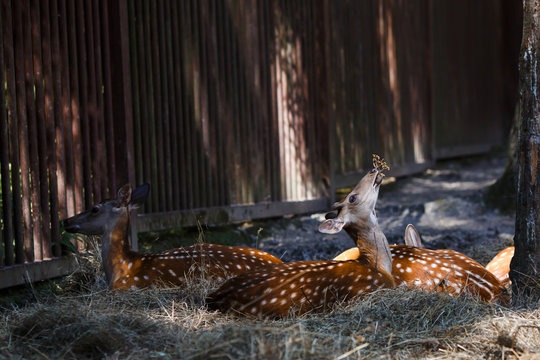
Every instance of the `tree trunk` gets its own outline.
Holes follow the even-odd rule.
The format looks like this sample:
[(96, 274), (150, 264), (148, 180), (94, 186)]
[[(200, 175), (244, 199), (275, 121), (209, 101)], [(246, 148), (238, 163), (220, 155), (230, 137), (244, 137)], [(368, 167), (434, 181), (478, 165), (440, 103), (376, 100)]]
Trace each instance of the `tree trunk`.
[(519, 305), (529, 301), (536, 302), (540, 299), (540, 243), (537, 236), (540, 232), (540, 219), (538, 215), (538, 207), (540, 203), (540, 179), (538, 159), (540, 154), (540, 5), (537, 0), (523, 0), (523, 34), (521, 48), (519, 68), (520, 72), (520, 120), (518, 138), (518, 187), (516, 213), (516, 224), (514, 241), (516, 249), (515, 255), (511, 263), (510, 277), (512, 281), (512, 288), (514, 304)]

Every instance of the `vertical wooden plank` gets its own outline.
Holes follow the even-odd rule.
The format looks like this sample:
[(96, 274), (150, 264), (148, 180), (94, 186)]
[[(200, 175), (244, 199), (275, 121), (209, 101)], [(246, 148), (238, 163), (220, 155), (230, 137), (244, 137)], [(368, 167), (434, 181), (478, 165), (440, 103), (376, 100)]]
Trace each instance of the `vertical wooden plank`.
[[(52, 68), (51, 78), (52, 82), (52, 99), (53, 114), (51, 135), (54, 132), (54, 136), (56, 155), (55, 153), (57, 178), (56, 182), (58, 197), (59, 216), (61, 220), (67, 217), (66, 199), (65, 160), (65, 155), (62, 113), (62, 85), (61, 73), (62, 65), (60, 61), (59, 31), (58, 26), (58, 11), (57, 0), (50, 0), (50, 15), (49, 19), (50, 23), (50, 29)], [(60, 242), (55, 240), (55, 256), (61, 256), (61, 246)]]
[[(4, 256), (0, 256), (0, 266), (13, 264), (13, 251), (12, 242), (14, 234), (13, 223), (13, 209), (11, 199), (12, 196), (10, 182), (10, 171), (9, 167), (10, 163), (9, 154), (10, 143), (9, 138), (9, 123), (4, 100), (0, 105), (0, 168), (2, 192), (2, 206), (3, 238), (1, 244)], [(0, 84), (4, 84), (6, 80), (4, 71), (5, 67), (5, 54), (4, 37), (6, 21), (0, 27)], [(7, 13), (3, 2), (0, 7), (0, 18), (6, 18), (12, 14)], [(4, 86), (0, 86), (0, 98), (5, 99), (6, 95)]]
[(269, 73), (268, 75), (269, 89), (268, 99), (269, 103), (269, 114), (270, 118), (269, 122), (270, 140), (270, 144), (272, 155), (272, 200), (277, 201), (283, 199), (281, 181), (282, 173), (280, 163), (279, 129), (278, 122), (279, 116), (277, 104), (277, 100), (276, 85), (277, 87), (276, 76), (277, 72), (276, 65), (277, 52), (275, 10), (275, 1), (268, 0), (265, 12), (265, 18), (268, 30), (266, 37), (266, 41), (268, 45), (268, 51)]
[(238, 68), (236, 58), (237, 40), (235, 30), (235, 17), (233, 5), (231, 0), (225, 2), (224, 11), (226, 15), (225, 20), (226, 49), (227, 68), (226, 72), (229, 76), (229, 84), (226, 92), (228, 95), (228, 100), (231, 104), (231, 114), (226, 120), (226, 126), (229, 130), (227, 133), (227, 139), (226, 141), (229, 152), (228, 160), (231, 164), (230, 166), (231, 170), (229, 175), (230, 183), (229, 191), (231, 194), (231, 204), (241, 204), (243, 198), (242, 191), (244, 180), (241, 174), (241, 153), (239, 150), (240, 143), (244, 140), (240, 138), (240, 106), (239, 81)]
[(105, 132), (105, 121), (103, 92), (105, 89), (103, 74), (103, 64), (102, 49), (100, 12), (98, 0), (88, 1), (91, 12), (89, 15), (93, 30), (93, 41), (89, 45), (93, 48), (94, 60), (93, 66), (95, 73), (96, 115), (96, 132), (95, 134), (99, 151), (97, 160), (98, 164), (97, 166), (99, 174), (98, 178), (102, 199), (107, 198), (108, 194), (108, 178), (109, 178), (107, 162), (108, 154), (107, 138)]
[(147, 56), (145, 68), (147, 83), (145, 98), (142, 100), (147, 102), (148, 106), (147, 118), (146, 119), (148, 132), (143, 132), (143, 136), (148, 138), (147, 157), (150, 162), (150, 175), (154, 190), (153, 195), (151, 197), (152, 211), (159, 211), (160, 207), (160, 197), (162, 193), (158, 171), (159, 167), (158, 162), (156, 131), (156, 106), (154, 97), (155, 91), (155, 86), (153, 74), (153, 56), (148, 56), (148, 52), (153, 52), (152, 41), (152, 23), (151, 19), (152, 15), (150, 8), (150, 3), (145, 1), (144, 6), (143, 28), (144, 40), (146, 47), (146, 51), (143, 56)]
[(165, 211), (170, 210), (168, 203), (169, 196), (166, 196), (168, 189), (166, 183), (165, 160), (166, 162), (164, 135), (163, 129), (165, 121), (163, 114), (163, 109), (164, 105), (162, 97), (162, 85), (160, 59), (160, 43), (158, 33), (158, 28), (162, 26), (161, 22), (158, 27), (158, 14), (157, 1), (152, 1), (150, 9), (150, 31), (149, 36), (152, 62), (149, 70), (151, 74), (154, 100), (154, 107), (155, 117), (154, 126), (155, 142), (152, 149), (155, 154), (156, 166), (154, 170), (157, 173), (153, 176), (158, 179), (159, 184), (158, 191), (158, 211)]
[(244, 36), (245, 22), (244, 7), (241, 3), (236, 3), (233, 9), (234, 13), (234, 24), (233, 29), (235, 37), (234, 59), (237, 72), (238, 120), (237, 133), (240, 139), (237, 149), (239, 156), (239, 175), (242, 180), (241, 187), (241, 194), (240, 199), (241, 203), (248, 203), (252, 202), (253, 179), (246, 174), (253, 174), (251, 166), (251, 157), (253, 150), (253, 141), (249, 135), (250, 123), (251, 119), (248, 114), (246, 84), (246, 74), (247, 70), (244, 62), (245, 58), (244, 55), (247, 51)]
[(319, 33), (322, 38), (322, 47), (321, 51), (324, 57), (324, 65), (322, 68), (325, 73), (321, 76), (324, 86), (324, 90), (321, 96), (321, 101), (324, 97), (324, 110), (322, 113), (321, 131), (322, 137), (328, 140), (322, 144), (327, 144), (327, 152), (322, 155), (325, 156), (328, 170), (327, 173), (329, 183), (328, 192), (329, 206), (335, 202), (336, 185), (335, 182), (336, 169), (335, 162), (335, 135), (336, 127), (333, 118), (333, 106), (334, 102), (333, 95), (333, 79), (332, 75), (333, 71), (331, 57), (331, 42), (333, 38), (333, 30), (330, 25), (330, 19), (334, 18), (333, 12), (335, 4), (329, 0), (323, 0), (323, 8), (321, 12), (322, 16), (322, 29), (325, 29)]
[(176, 3), (174, 2), (165, 1), (162, 9), (164, 12), (164, 21), (166, 25), (165, 36), (166, 42), (165, 63), (167, 86), (169, 113), (170, 132), (169, 136), (171, 157), (171, 176), (172, 196), (173, 209), (178, 210), (183, 209), (182, 203), (185, 199), (185, 178), (183, 173), (184, 169), (183, 162), (183, 148), (181, 135), (178, 131), (181, 127), (181, 103), (178, 103), (177, 87), (181, 85), (181, 78), (177, 75), (180, 73), (183, 63), (180, 57), (176, 56), (176, 51), (181, 46), (176, 35), (178, 18), (175, 11)]
[(226, 53), (224, 49), (227, 45), (225, 37), (224, 19), (227, 15), (223, 9), (224, 1), (214, 1), (214, 8), (212, 20), (214, 25), (213, 30), (214, 44), (214, 51), (218, 77), (217, 101), (217, 112), (218, 128), (217, 133), (218, 155), (219, 175), (218, 179), (220, 187), (220, 205), (227, 205), (231, 203), (229, 186), (230, 180), (230, 161), (229, 148), (227, 144), (227, 138), (226, 134), (230, 132), (230, 128), (226, 126), (227, 120), (232, 116), (230, 107), (232, 107), (227, 97), (227, 88), (229, 80), (227, 75), (226, 66)]
[(193, 1), (191, 4), (192, 17), (193, 45), (195, 57), (194, 77), (195, 113), (194, 119), (195, 129), (198, 133), (196, 137), (199, 158), (195, 165), (199, 175), (199, 180), (201, 184), (199, 191), (200, 207), (208, 207), (211, 203), (211, 187), (209, 187), (210, 181), (207, 170), (209, 156), (208, 147), (209, 143), (208, 134), (208, 108), (206, 87), (204, 82), (206, 69), (205, 63), (203, 38), (201, 32), (202, 30), (200, 9), (201, 5), (199, 1)]
[[(157, 69), (159, 72), (161, 101), (157, 101), (162, 114), (159, 118), (158, 122), (162, 122), (162, 140), (161, 144), (163, 157), (162, 162), (164, 167), (161, 171), (164, 184), (164, 191), (165, 203), (161, 205), (170, 211), (174, 209), (175, 189), (177, 185), (173, 183), (173, 166), (173, 152), (171, 148), (172, 125), (171, 112), (172, 102), (169, 97), (169, 82), (172, 73), (167, 66), (168, 54), (167, 44), (170, 37), (166, 37), (170, 28), (170, 23), (168, 22), (164, 12), (168, 2), (169, 1), (157, 2), (157, 13), (155, 17), (157, 20), (157, 32), (159, 52), (159, 66)], [(177, 141), (173, 137), (172, 142)]]
[[(142, 153), (143, 159), (142, 163), (144, 176), (144, 182), (149, 182), (155, 188), (157, 185), (152, 177), (151, 165), (152, 161), (150, 157), (150, 141), (151, 135), (149, 125), (151, 118), (149, 111), (149, 103), (147, 99), (147, 94), (150, 88), (146, 71), (147, 65), (146, 49), (147, 43), (145, 39), (145, 28), (144, 23), (146, 22), (143, 7), (142, 0), (137, 2), (135, 16), (142, 21), (137, 24), (137, 44), (138, 54), (137, 58), (139, 63), (140, 95), (141, 115), (141, 127)], [(147, 212), (151, 212), (156, 208), (154, 200), (158, 198), (152, 195), (151, 200), (147, 202), (146, 206)]]
[(96, 50), (94, 40), (93, 10), (91, 1), (84, 1), (84, 8), (85, 34), (84, 44), (86, 48), (88, 78), (87, 76), (88, 96), (88, 108), (89, 122), (88, 127), (89, 133), (87, 136), (90, 142), (90, 154), (92, 154), (91, 161), (92, 183), (92, 189), (94, 197), (94, 201), (98, 202), (102, 200), (105, 194), (102, 194), (102, 179), (104, 175), (101, 171), (101, 164), (103, 157), (103, 152), (102, 141), (99, 136), (99, 131), (100, 111), (98, 102), (96, 65)]
[(62, 65), (61, 90), (63, 129), (64, 131), (62, 135), (64, 139), (65, 178), (66, 216), (72, 216), (76, 213), (75, 206), (75, 171), (74, 154), (72, 124), (73, 120), (72, 117), (70, 80), (68, 46), (68, 42), (67, 38), (68, 32), (66, 0), (60, 0), (58, 18), (59, 23), (60, 49), (60, 61)]
[[(77, 37), (77, 31), (78, 23), (76, 19), (76, 14), (75, 3), (68, 1), (66, 5), (66, 22), (68, 39), (69, 59), (69, 76), (70, 82), (69, 87), (71, 122), (66, 128), (66, 132), (70, 133), (72, 137), (73, 155), (73, 187), (75, 207), (74, 210), (76, 213), (81, 212), (84, 208), (83, 185), (84, 187), (83, 172), (84, 164), (82, 152), (83, 152), (83, 143), (81, 133), (81, 126), (80, 122), (81, 112), (80, 106), (81, 100), (79, 96), (79, 65), (77, 49), (78, 40)], [(84, 249), (82, 242), (79, 246), (80, 250)]]
[[(45, 109), (45, 120), (47, 144), (47, 163), (49, 178), (49, 189), (50, 211), (51, 217), (50, 221), (51, 227), (51, 240), (57, 243), (60, 235), (59, 228), (59, 200), (57, 174), (57, 164), (55, 140), (56, 135), (55, 126), (55, 110), (53, 101), (54, 95), (54, 82), (52, 66), (52, 57), (51, 53), (52, 45), (52, 39), (51, 35), (49, 1), (47, 0), (41, 2), (42, 47), (44, 83), (45, 87), (44, 91)], [(55, 246), (54, 257), (60, 252), (59, 246)]]
[(260, 66), (260, 60), (258, 52), (259, 46), (257, 32), (260, 31), (256, 15), (256, 7), (257, 5), (255, 1), (251, 1), (248, 6), (244, 7), (246, 11), (245, 15), (246, 21), (245, 33), (248, 50), (245, 60), (247, 79), (247, 93), (248, 111), (250, 119), (251, 129), (250, 137), (255, 150), (253, 154), (249, 157), (252, 169), (252, 174), (256, 174), (253, 178), (253, 197), (252, 201), (255, 203), (264, 200), (261, 192), (264, 185), (263, 167), (264, 161), (264, 154), (260, 131), (261, 125), (260, 105), (257, 100), (259, 99), (258, 92), (260, 88), (260, 79), (258, 71)]
[[(21, 204), (22, 208), (23, 236), (22, 240), (16, 242), (16, 263), (33, 262), (32, 220), (31, 207), (30, 174), (29, 172), (30, 166), (28, 132), (28, 124), (26, 100), (25, 61), (15, 61), (16, 100), (17, 108), (16, 119), (18, 124), (19, 158), (20, 163), (21, 191), (22, 198)], [(22, 9), (22, 1), (14, 2), (13, 15), (13, 37), (14, 55), (16, 59), (24, 59), (24, 53), (25, 47), (23, 34)]]
[(269, 67), (267, 55), (268, 43), (266, 38), (268, 30), (265, 19), (266, 5), (266, 1), (253, 3), (256, 7), (256, 15), (258, 26), (258, 34), (257, 32), (259, 46), (258, 50), (258, 54), (260, 61), (258, 75), (260, 79), (259, 92), (259, 100), (261, 123), (261, 135), (263, 150), (263, 187), (260, 189), (264, 191), (264, 200), (269, 201), (272, 199), (272, 180), (271, 176), (272, 172), (271, 167), (272, 156), (270, 144), (270, 137), (269, 122), (270, 110), (268, 104), (268, 67)]
[(47, 122), (45, 110), (44, 71), (45, 66), (42, 57), (42, 40), (43, 34), (41, 30), (41, 13), (39, 0), (31, 0), (32, 43), (33, 61), (33, 74), (35, 81), (36, 116), (37, 124), (39, 159), (39, 184), (41, 197), (40, 201), (42, 225), (41, 231), (43, 235), (42, 242), (42, 259), (47, 259), (52, 257), (51, 246), (51, 241), (53, 229), (51, 221), (52, 216), (51, 209), (54, 204), (50, 203), (49, 192), (48, 161), (49, 148), (48, 150), (46, 124)]
[(199, 64), (196, 44), (198, 40), (195, 34), (195, 29), (194, 21), (196, 24), (195, 14), (192, 8), (194, 5), (192, 0), (189, 0), (182, 3), (185, 5), (183, 13), (184, 15), (183, 19), (185, 23), (184, 32), (185, 30), (186, 45), (185, 54), (190, 66), (186, 70), (187, 83), (186, 85), (188, 94), (186, 101), (189, 105), (188, 131), (191, 146), (188, 151), (189, 160), (188, 165), (192, 173), (192, 193), (193, 195), (191, 207), (202, 207), (204, 203), (203, 194), (204, 184), (204, 180), (200, 174), (201, 160), (197, 155), (201, 154), (199, 147), (199, 141), (200, 133), (197, 132), (197, 118), (200, 114), (200, 110), (198, 91)]
[(5, 0), (2, 2), (3, 12), (5, 14), (4, 30), (5, 71), (6, 75), (7, 93), (8, 119), (10, 146), (11, 179), (13, 210), (15, 249), (10, 239), (6, 239), (6, 264), (11, 265), (15, 262), (20, 263), (23, 258), (22, 246), (24, 238), (23, 224), (22, 219), (22, 194), (20, 172), (19, 136), (17, 107), (16, 80), (16, 73), (14, 55), (14, 47), (12, 19), (13, 15), (11, 5), (11, 1)]
[(41, 215), (44, 211), (49, 211), (41, 208), (40, 180), (41, 176), (39, 166), (39, 160), (40, 154), (38, 144), (37, 126), (36, 117), (36, 108), (34, 94), (34, 87), (39, 85), (34, 82), (34, 74), (32, 44), (32, 22), (31, 15), (30, 2), (29, 0), (22, 3), (23, 11), (23, 15), (22, 24), (23, 24), (25, 81), (26, 102), (27, 106), (28, 132), (30, 162), (31, 184), (32, 222), (32, 236), (31, 240), (33, 249), (32, 257), (35, 262), (43, 259), (42, 249), (43, 225)]
[[(126, 166), (128, 166), (127, 153), (130, 150), (125, 146), (126, 142), (125, 137), (116, 136), (114, 129), (115, 123), (115, 118), (113, 115), (113, 99), (118, 99), (117, 101), (123, 105), (123, 93), (132, 90), (122, 88), (123, 82), (119, 82), (119, 88), (123, 90), (117, 95), (113, 93), (111, 66), (112, 61), (110, 44), (112, 35), (109, 30), (108, 2), (98, 1), (97, 6), (96, 17), (99, 18), (101, 38), (98, 40), (101, 42), (103, 75), (103, 120), (106, 151), (107, 156), (106, 160), (107, 166), (106, 170), (107, 174), (107, 181), (109, 196), (113, 197), (116, 193), (118, 187), (117, 180), (119, 177), (116, 172), (117, 167), (116, 162), (116, 152), (115, 145), (118, 141), (124, 144), (123, 150), (125, 158)], [(118, 118), (118, 123), (125, 123), (126, 119), (123, 116)], [(122, 44), (119, 44), (119, 50), (122, 50)], [(128, 174), (124, 174), (125, 178), (129, 178)], [(121, 57), (116, 61), (122, 61)]]
[[(138, 2), (133, 1), (129, 1), (126, 5), (128, 9), (128, 16), (129, 26), (128, 30), (129, 38), (129, 47), (130, 67), (131, 71), (127, 77), (132, 79), (133, 123), (133, 138), (134, 162), (136, 171), (135, 175), (137, 183), (142, 183), (150, 181), (145, 176), (145, 165), (143, 153), (142, 130), (142, 126), (141, 119), (144, 114), (141, 102), (141, 75), (140, 71), (141, 67), (141, 59), (139, 59), (140, 47), (142, 44), (138, 41), (140, 29), (138, 21), (139, 17), (136, 16), (138, 7)], [(113, 15), (120, 10), (111, 9), (110, 13), (111, 33), (115, 33), (113, 29), (115, 25), (117, 17)], [(129, 122), (128, 117), (125, 122)], [(112, 4), (118, 3), (114, 1)], [(116, 60), (113, 65), (117, 63)]]
[(170, 76), (172, 86), (169, 90), (173, 93), (172, 102), (173, 119), (177, 119), (172, 123), (176, 125), (176, 131), (172, 130), (172, 134), (178, 141), (172, 141), (173, 154), (177, 157), (177, 169), (172, 171), (177, 177), (177, 185), (178, 209), (184, 209), (188, 207), (188, 192), (191, 187), (190, 172), (186, 167), (186, 144), (188, 137), (184, 136), (186, 104), (184, 104), (183, 88), (184, 80), (182, 74), (186, 65), (186, 61), (181, 54), (184, 45), (180, 35), (182, 20), (178, 11), (179, 4), (176, 2), (166, 2), (171, 6), (166, 10), (170, 17), (171, 30), (170, 39), (169, 66), (172, 76)]
[(210, 189), (210, 206), (216, 206), (220, 204), (221, 192), (219, 180), (220, 170), (221, 167), (219, 163), (218, 156), (219, 138), (218, 140), (219, 117), (216, 108), (219, 94), (217, 75), (218, 77), (217, 62), (215, 55), (216, 48), (215, 29), (215, 22), (213, 16), (213, 0), (206, 0), (206, 4), (200, 8), (201, 18), (202, 49), (205, 61), (205, 65), (206, 71), (202, 73), (204, 80), (206, 97), (207, 117), (208, 160), (207, 171)]
[(74, 27), (77, 29), (77, 41), (79, 72), (80, 108), (80, 116), (83, 162), (83, 184), (85, 191), (85, 204), (86, 208), (90, 208), (96, 199), (93, 191), (92, 176), (92, 166), (90, 129), (89, 106), (88, 67), (88, 62), (85, 33), (87, 32), (86, 26), (84, 4), (80, 2), (76, 2), (76, 11), (75, 16), (78, 26)]
[[(140, 151), (140, 147), (135, 147), (134, 142), (135, 133), (134, 108), (140, 117), (139, 108), (132, 105), (138, 93), (134, 91), (132, 96), (132, 74), (137, 75), (136, 66), (130, 60), (130, 51), (136, 52), (136, 47), (130, 45), (130, 35), (136, 36), (136, 27), (130, 31), (129, 24), (129, 13), (135, 6), (131, 1), (123, 0), (116, 0), (103, 4), (103, 18), (106, 25), (107, 39), (104, 46), (110, 51), (110, 56), (105, 58), (110, 64), (110, 74), (107, 78), (111, 77), (110, 94), (108, 101), (112, 101), (111, 105), (111, 135), (115, 140), (115, 144), (110, 151), (114, 153), (114, 168), (116, 172), (115, 181), (112, 187), (114, 192), (121, 185), (128, 182), (134, 184), (136, 180), (136, 151)], [(137, 179), (139, 183), (143, 183), (142, 176)]]

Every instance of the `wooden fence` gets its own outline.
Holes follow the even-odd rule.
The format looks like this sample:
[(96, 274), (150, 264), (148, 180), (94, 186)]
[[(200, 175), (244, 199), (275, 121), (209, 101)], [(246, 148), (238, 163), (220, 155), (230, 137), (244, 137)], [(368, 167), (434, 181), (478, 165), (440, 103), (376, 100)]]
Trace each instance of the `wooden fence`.
[(502, 143), (509, 125), (518, 76), (510, 69), (517, 54), (519, 6), (503, 1), (443, 1), (213, 0), (157, 1), (135, 0), (0, 0), (0, 99), (0, 138), (1, 226), (0, 287), (57, 276), (74, 268), (68, 257), (62, 257), (61, 220), (113, 194), (120, 184), (149, 182), (152, 187), (150, 199), (134, 225), (134, 232), (193, 225), (196, 221), (217, 223), (326, 209), (336, 187), (354, 184), (375, 151), (389, 158), (396, 176), (423, 170), (438, 158), (481, 152)]

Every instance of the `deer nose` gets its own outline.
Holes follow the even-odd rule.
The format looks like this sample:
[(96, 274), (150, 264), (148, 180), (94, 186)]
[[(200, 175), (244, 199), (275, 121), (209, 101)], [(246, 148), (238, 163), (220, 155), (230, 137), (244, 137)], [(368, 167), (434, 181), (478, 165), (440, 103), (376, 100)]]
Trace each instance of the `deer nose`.
[(330, 212), (325, 215), (325, 219), (335, 219), (338, 215), (339, 214), (335, 211), (331, 211), (333, 212)]
[(72, 233), (76, 232), (80, 230), (80, 225), (76, 224), (69, 224), (69, 222), (65, 221), (64, 222), (64, 230), (68, 232)]

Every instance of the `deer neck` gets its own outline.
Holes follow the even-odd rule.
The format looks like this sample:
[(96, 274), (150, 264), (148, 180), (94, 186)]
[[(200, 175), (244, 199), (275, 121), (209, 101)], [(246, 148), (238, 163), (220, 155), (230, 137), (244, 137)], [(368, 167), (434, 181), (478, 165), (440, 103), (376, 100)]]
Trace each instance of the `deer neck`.
[(379, 271), (383, 271), (390, 275), (392, 272), (392, 258), (388, 242), (384, 234), (381, 230), (375, 216), (370, 216), (370, 219), (357, 223), (348, 224), (345, 229), (349, 235), (356, 243), (360, 253), (367, 261)]
[(129, 228), (129, 217), (127, 213), (115, 223), (110, 231), (105, 233), (102, 239), (102, 259), (107, 281), (110, 286), (113, 282), (127, 271), (129, 271), (128, 264), (132, 264), (134, 259), (133, 258), (136, 254), (130, 247), (128, 238)]

